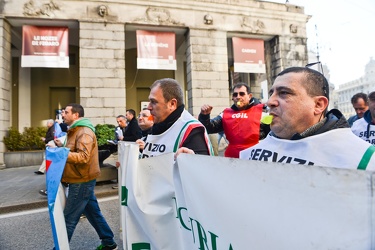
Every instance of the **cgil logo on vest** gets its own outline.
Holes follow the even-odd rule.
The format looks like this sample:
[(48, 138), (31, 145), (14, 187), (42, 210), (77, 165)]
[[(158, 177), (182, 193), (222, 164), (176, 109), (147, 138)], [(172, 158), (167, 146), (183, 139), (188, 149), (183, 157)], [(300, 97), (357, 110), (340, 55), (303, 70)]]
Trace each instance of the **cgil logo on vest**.
[(246, 113), (235, 113), (237, 114), (232, 114), (232, 118), (248, 118), (248, 117)]
[(264, 149), (258, 149), (260, 148), (251, 150), (251, 154), (249, 160), (268, 161), (272, 162), (287, 163), (291, 163), (303, 165), (314, 165), (314, 163), (306, 160), (290, 156), (282, 155), (280, 155), (276, 152)]

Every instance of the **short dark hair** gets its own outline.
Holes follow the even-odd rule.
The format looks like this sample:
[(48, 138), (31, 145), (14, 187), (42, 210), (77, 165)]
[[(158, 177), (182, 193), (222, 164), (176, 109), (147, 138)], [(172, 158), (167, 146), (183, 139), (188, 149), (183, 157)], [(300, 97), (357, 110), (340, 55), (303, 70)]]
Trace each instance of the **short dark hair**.
[(128, 112), (133, 115), (134, 118), (136, 116), (136, 114), (135, 110), (131, 109), (129, 109), (125, 111)]
[(157, 80), (151, 85), (150, 89), (152, 89), (157, 86), (159, 86), (162, 91), (164, 99), (168, 102), (174, 98), (177, 100), (177, 107), (178, 107), (184, 104), (184, 97), (182, 89), (180, 85), (175, 79), (167, 78), (162, 78), (164, 79)]
[(306, 83), (308, 84), (302, 84), (310, 96), (325, 96), (329, 101), (329, 85), (327, 80), (324, 75), (317, 71), (313, 69), (306, 67), (291, 67), (284, 70), (277, 75), (277, 76), (281, 76), (288, 73), (304, 73), (305, 75)]
[(79, 115), (79, 117), (84, 117), (84, 108), (79, 104), (75, 103), (71, 103), (67, 105), (66, 104), (65, 110), (66, 108), (66, 107), (71, 106), (72, 108), (72, 113), (75, 114), (73, 113), (78, 113)]
[(250, 88), (247, 84), (243, 82), (238, 82), (240, 83), (237, 83), (233, 86), (232, 91), (233, 93), (234, 91), (234, 89), (243, 87), (247, 87), (246, 88), (247, 93), (251, 93)]
[(367, 94), (360, 92), (361, 93), (356, 93), (356, 94), (352, 96), (351, 101), (351, 102), (353, 105), (358, 102), (359, 99), (363, 99), (366, 105), (368, 105), (368, 98)]
[(123, 115), (119, 115), (115, 118), (121, 118), (125, 119), (127, 118)]

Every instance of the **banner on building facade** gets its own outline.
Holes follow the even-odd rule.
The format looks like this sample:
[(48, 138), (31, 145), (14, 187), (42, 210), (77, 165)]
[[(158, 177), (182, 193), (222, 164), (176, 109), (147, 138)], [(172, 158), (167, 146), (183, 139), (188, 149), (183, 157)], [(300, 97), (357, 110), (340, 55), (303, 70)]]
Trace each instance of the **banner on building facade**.
[(21, 67), (35, 67), (58, 68), (69, 68), (69, 50), (68, 27), (59, 27), (35, 26), (23, 25), (22, 46)]
[(259, 39), (242, 38), (236, 37), (232, 38), (233, 45), (234, 67), (234, 72), (251, 73), (266, 73), (265, 67), (264, 54), (264, 41)]
[(177, 68), (175, 50), (175, 33), (171, 32), (159, 32), (140, 30), (136, 30), (137, 40), (137, 69), (148, 69), (171, 70), (176, 70)]
[(173, 153), (138, 160), (137, 145), (125, 145), (129, 149), (119, 148), (119, 155), (123, 174), (121, 199), (124, 239), (124, 249), (179, 249), (184, 250), (233, 249), (278, 249), (282, 250), (299, 249), (309, 250), (318, 249), (374, 249), (374, 222), (375, 218), (373, 190), (374, 173), (363, 171), (252, 161), (229, 158), (197, 155), (181, 154), (174, 163)]

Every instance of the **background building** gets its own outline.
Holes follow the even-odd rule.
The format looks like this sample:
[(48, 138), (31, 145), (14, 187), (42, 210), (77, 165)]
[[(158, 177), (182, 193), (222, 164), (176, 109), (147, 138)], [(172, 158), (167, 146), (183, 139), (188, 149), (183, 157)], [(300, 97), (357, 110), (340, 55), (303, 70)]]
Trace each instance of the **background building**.
[(339, 87), (336, 91), (338, 98), (338, 109), (345, 115), (346, 119), (355, 114), (355, 112), (351, 103), (351, 99), (354, 94), (361, 92), (368, 94), (373, 91), (375, 91), (375, 60), (371, 57), (367, 65), (366, 65), (364, 74), (361, 78), (339, 85)]
[[(237, 81), (244, 81), (249, 84), (255, 97), (261, 98), (261, 82), (267, 80), (268, 86), (280, 71), (291, 66), (305, 66), (308, 60), (306, 42), (306, 23), (309, 18), (302, 7), (292, 5), (250, 0), (195, 0), (173, 1), (167, 0), (149, 1), (137, 0), (133, 1), (35, 0), (12, 0), (1, 3), (0, 36), (1, 40), (0, 49), (1, 90), (0, 99), (0, 166), (3, 162), (3, 153), (6, 149), (2, 141), (9, 127), (13, 126), (22, 131), (24, 127), (43, 126), (43, 121), (54, 117), (56, 110), (71, 102), (81, 103), (85, 109), (85, 116), (92, 120), (94, 124), (105, 123), (115, 123), (115, 116), (125, 113), (125, 109), (132, 108), (138, 112), (148, 101), (149, 87), (156, 79), (167, 77), (175, 78), (180, 82), (185, 92), (187, 110), (194, 115), (198, 115), (202, 104), (208, 103), (214, 106), (213, 115), (217, 114), (230, 105), (230, 87)], [(22, 67), (22, 48), (24, 41), (23, 27), (26, 25), (47, 27), (68, 27), (69, 68)], [(137, 30), (175, 33), (175, 58), (177, 66), (175, 70), (145, 69), (137, 69)], [(233, 37), (256, 39), (264, 42), (265, 73), (242, 73), (233, 71)]]

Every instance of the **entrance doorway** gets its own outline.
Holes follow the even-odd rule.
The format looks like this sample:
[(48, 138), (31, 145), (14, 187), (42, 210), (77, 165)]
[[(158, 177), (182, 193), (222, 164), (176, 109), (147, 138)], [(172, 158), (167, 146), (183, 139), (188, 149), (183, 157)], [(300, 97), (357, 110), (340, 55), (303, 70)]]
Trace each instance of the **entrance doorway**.
[(66, 106), (67, 104), (76, 102), (76, 94), (75, 87), (51, 87), (50, 90), (50, 97), (49, 108), (50, 106), (49, 114), (51, 118), (55, 118), (56, 114), (56, 110), (60, 109)]

